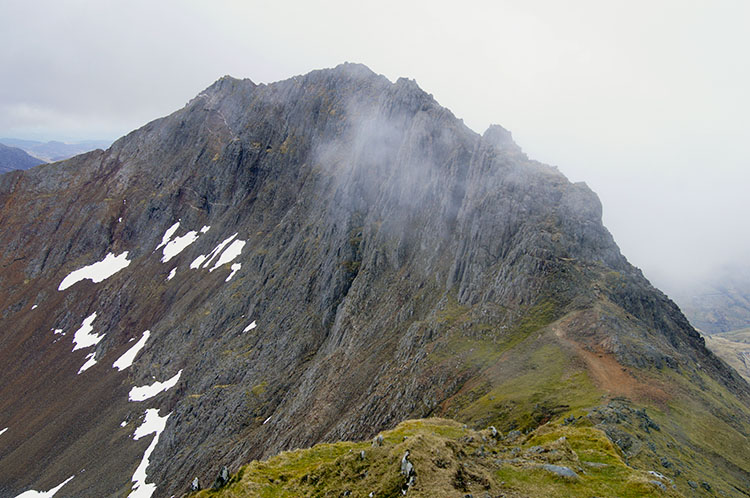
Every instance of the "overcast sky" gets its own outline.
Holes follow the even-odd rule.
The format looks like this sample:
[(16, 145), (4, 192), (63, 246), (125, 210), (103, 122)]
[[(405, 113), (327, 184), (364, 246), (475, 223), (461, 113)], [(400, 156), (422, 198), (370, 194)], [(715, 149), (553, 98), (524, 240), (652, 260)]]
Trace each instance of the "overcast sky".
[(530, 157), (559, 167), (572, 181), (586, 181), (602, 198), (605, 222), (626, 256), (656, 284), (672, 292), (682, 284), (736, 265), (745, 265), (750, 249), (750, 197), (748, 190), (750, 171), (750, 55), (750, 1), (631, 0), (431, 2), (281, 1), (32, 1), (0, 0), (0, 137), (64, 140), (114, 138), (177, 109), (223, 74), (268, 83), (345, 61), (361, 62), (394, 81), (400, 76), (416, 79), (420, 86), (480, 134), (491, 122), (506, 126)]

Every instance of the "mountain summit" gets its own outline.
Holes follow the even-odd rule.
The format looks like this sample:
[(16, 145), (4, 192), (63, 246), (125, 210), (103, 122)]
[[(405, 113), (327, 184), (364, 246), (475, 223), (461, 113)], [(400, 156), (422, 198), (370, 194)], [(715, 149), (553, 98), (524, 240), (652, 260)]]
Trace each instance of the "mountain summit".
[(361, 65), (346, 64), (267, 85), (224, 76), (174, 114), (150, 123), (115, 142), (108, 150), (87, 153), (62, 162), (0, 176), (0, 404), (0, 496), (60, 487), (55, 496), (180, 496), (195, 478), (209, 484), (225, 465), (231, 473), (247, 462), (321, 442), (369, 438), (408, 419), (438, 416), (455, 419), (471, 428), (526, 432), (563, 421), (595, 427), (631, 468), (657, 472), (684, 494), (718, 492), (736, 496), (750, 486), (750, 386), (710, 352), (677, 307), (628, 263), (601, 222), (602, 204), (584, 183), (571, 183), (556, 169), (528, 159), (505, 129), (496, 125), (478, 136), (409, 79), (392, 82)]

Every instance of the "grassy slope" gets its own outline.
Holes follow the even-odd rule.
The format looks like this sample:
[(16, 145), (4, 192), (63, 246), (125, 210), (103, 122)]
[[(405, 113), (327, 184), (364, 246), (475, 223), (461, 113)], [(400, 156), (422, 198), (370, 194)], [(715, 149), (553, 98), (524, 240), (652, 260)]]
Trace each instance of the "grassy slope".
[[(634, 391), (638, 397), (632, 407), (646, 410), (661, 430), (644, 430), (636, 421), (602, 425), (612, 430), (613, 440), (623, 431), (633, 439), (632, 447), (623, 452), (627, 462), (635, 468), (658, 471), (673, 479), (679, 490), (692, 496), (713, 495), (702, 487), (694, 490), (688, 482), (698, 483), (709, 482), (712, 492), (720, 491), (729, 496), (746, 496), (741, 490), (747, 490), (750, 456), (749, 429), (746, 411), (727, 390), (705, 375), (693, 380), (679, 372), (668, 369), (646, 371), (629, 371), (628, 375), (636, 385)], [(536, 332), (509, 354), (501, 354), (497, 362), (483, 371), (479, 378), (484, 380), (471, 383), (447, 404), (444, 414), (478, 428), (493, 424), (499, 428), (528, 430), (548, 421), (580, 416), (613, 398), (611, 386), (607, 386), (564, 344), (555, 341), (552, 333), (548, 330)], [(648, 397), (649, 386), (658, 386), (658, 391), (670, 393), (668, 400)]]
[[(416, 483), (406, 494), (417, 497), (453, 497), (467, 494), (516, 497), (528, 496), (571, 497), (609, 496), (630, 497), (655, 496), (683, 496), (672, 487), (670, 480), (628, 467), (615, 447), (601, 430), (584, 426), (545, 425), (527, 435), (493, 437), (489, 430), (477, 431), (463, 427), (458, 422), (442, 419), (423, 419), (404, 422), (394, 429), (383, 433), (384, 443), (378, 447), (368, 442), (343, 442), (317, 445), (312, 448), (283, 453), (264, 462), (253, 462), (241, 469), (223, 489), (198, 492), (196, 497), (287, 497), (314, 496), (391, 497), (401, 496), (405, 478), (400, 472), (400, 461), (408, 449), (416, 473)], [(544, 468), (544, 464), (564, 466), (576, 472), (577, 478), (562, 477)]]
[[(723, 387), (705, 375), (670, 369), (627, 370), (605, 355), (595, 355), (560, 337), (559, 327), (571, 314), (557, 319), (553, 305), (545, 301), (529, 309), (515, 329), (501, 334), (486, 333), (482, 324), (469, 320), (472, 310), (449, 300), (436, 319), (446, 326), (437, 343), (431, 346), (427, 361), (436, 364), (461, 358), (461, 368), (471, 369), (475, 374), (456, 394), (435, 409), (434, 415), (447, 416), (478, 430), (493, 425), (502, 431), (518, 430), (527, 435), (516, 441), (493, 441), (486, 432), (479, 433), (443, 419), (408, 421), (385, 433), (386, 446), (372, 448), (369, 442), (340, 442), (282, 454), (265, 462), (252, 462), (235, 476), (231, 485), (220, 492), (204, 492), (199, 496), (342, 496), (347, 489), (354, 496), (399, 496), (404, 480), (399, 474), (399, 461), (408, 448), (420, 479), (409, 494), (416, 496), (464, 496), (458, 493), (490, 492), (490, 496), (672, 496), (747, 496), (750, 455), (746, 409)], [(566, 465), (578, 472), (580, 479), (566, 480), (537, 466), (544, 462)], [(552, 445), (564, 435), (568, 442), (540, 455), (523, 453), (534, 445)], [(666, 492), (651, 480), (659, 480), (647, 471), (663, 473)], [(605, 463), (604, 468), (585, 465), (582, 461)], [(624, 392), (631, 401), (616, 402)], [(358, 457), (361, 450), (367, 452), (364, 461)], [(576, 420), (565, 426), (563, 420)]]

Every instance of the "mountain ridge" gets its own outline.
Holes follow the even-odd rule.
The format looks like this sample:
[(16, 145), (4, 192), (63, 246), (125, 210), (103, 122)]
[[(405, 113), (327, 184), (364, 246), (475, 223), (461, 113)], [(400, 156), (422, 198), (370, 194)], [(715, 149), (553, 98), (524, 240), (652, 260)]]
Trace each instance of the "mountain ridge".
[[(124, 494), (149, 441), (131, 438), (150, 407), (170, 414), (149, 459), (147, 474), (159, 497), (181, 493), (196, 473), (205, 483), (224, 464), (234, 470), (247, 461), (318, 442), (373, 435), (406, 419), (445, 414), (478, 426), (493, 422), (526, 430), (611, 396), (627, 395), (665, 412), (681, 411), (698, 385), (705, 391), (693, 401), (725, 433), (747, 438), (750, 387), (711, 353), (677, 308), (625, 260), (601, 221), (601, 203), (586, 185), (572, 184), (554, 168), (529, 160), (499, 126), (477, 135), (409, 79), (392, 83), (361, 65), (344, 65), (267, 85), (224, 77), (179, 110), (118, 139), (107, 151), (94, 151), (57, 164), (0, 177), (0, 221), (10, 229), (0, 237), (1, 326), (0, 357), (18, 359), (0, 378), (3, 420), (11, 446), (0, 450), (0, 492), (16, 493), (35, 483), (48, 490), (75, 472), (58, 496)], [(740, 451), (729, 456), (709, 454), (705, 438), (681, 432), (670, 428), (677, 441), (708, 460), (741, 462), (720, 476), (738, 484), (749, 476)], [(57, 290), (71, 272), (127, 251), (128, 265), (100, 283), (85, 281)], [(95, 366), (77, 375), (85, 357), (69, 351), (69, 339), (95, 311), (95, 333), (105, 335), (94, 347)], [(144, 404), (127, 400), (130, 389), (177, 377), (176, 385)], [(66, 414), (56, 427), (39, 418), (18, 429), (31, 401)], [(146, 329), (153, 335), (125, 373), (110, 367)], [(606, 376), (623, 368), (634, 387), (626, 393), (612, 392)], [(217, 259), (235, 242), (241, 243), (239, 256), (213, 268), (212, 253)], [(682, 486), (699, 466), (686, 458), (679, 479)], [(647, 449), (632, 458), (658, 462), (657, 451)], [(657, 381), (666, 399), (645, 388)], [(106, 458), (117, 450), (121, 462)], [(28, 364), (40, 373), (30, 377)]]
[(0, 174), (16, 170), (24, 170), (44, 163), (45, 162), (29, 155), (24, 151), (16, 147), (8, 146), (0, 143)]
[(11, 138), (0, 138), (0, 142), (8, 146), (19, 148), (35, 158), (43, 162), (53, 162), (63, 160), (88, 151), (107, 148), (111, 143), (111, 141), (101, 140), (88, 140), (76, 142), (65, 142), (54, 140), (44, 142)]

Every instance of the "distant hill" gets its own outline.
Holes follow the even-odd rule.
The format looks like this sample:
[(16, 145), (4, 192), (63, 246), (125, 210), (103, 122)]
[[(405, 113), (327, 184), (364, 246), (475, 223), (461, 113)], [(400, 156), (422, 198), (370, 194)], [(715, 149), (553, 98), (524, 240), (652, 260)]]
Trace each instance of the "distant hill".
[(734, 331), (750, 327), (750, 273), (746, 270), (738, 269), (731, 275), (720, 275), (711, 281), (700, 285), (696, 285), (671, 295), (694, 326), (703, 332), (709, 334), (714, 334)]
[(709, 335), (704, 336), (707, 347), (731, 366), (747, 380), (750, 381), (750, 329), (739, 330)]
[(0, 143), (21, 149), (33, 157), (38, 158), (46, 162), (54, 162), (66, 159), (96, 149), (106, 149), (111, 145), (112, 141), (100, 140), (91, 140), (66, 143), (67, 142), (53, 141), (44, 142), (9, 138), (0, 138)]
[(24, 170), (43, 163), (46, 162), (30, 155), (20, 148), (7, 146), (0, 143), (0, 174), (15, 170)]
[(750, 327), (745, 329), (737, 330), (718, 334), (714, 334), (718, 337), (721, 337), (734, 342), (750, 345)]

